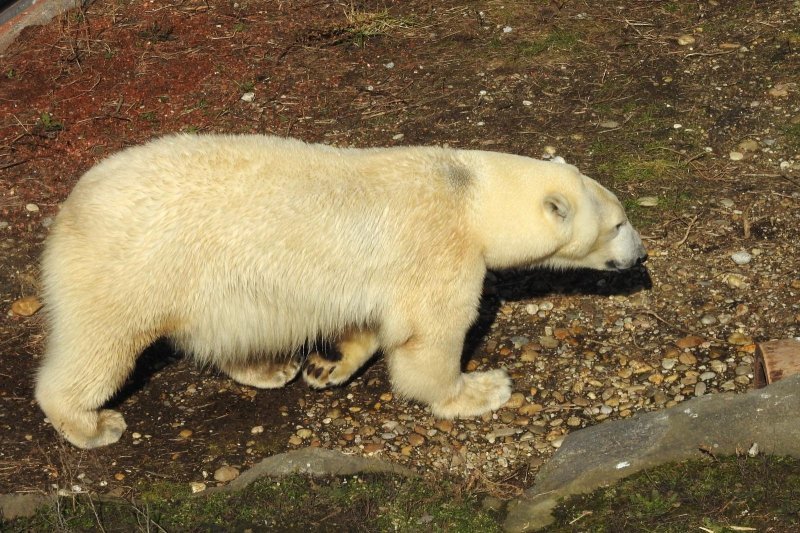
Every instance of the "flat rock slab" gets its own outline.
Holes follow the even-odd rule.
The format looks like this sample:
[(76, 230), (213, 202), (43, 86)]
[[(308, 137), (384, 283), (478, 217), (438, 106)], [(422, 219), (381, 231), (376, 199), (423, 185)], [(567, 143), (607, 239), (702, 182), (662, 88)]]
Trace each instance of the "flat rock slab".
[(388, 473), (411, 477), (417, 474), (408, 468), (375, 458), (347, 455), (338, 451), (319, 448), (305, 448), (280, 454), (266, 458), (244, 472), (226, 486), (209, 488), (201, 494), (219, 491), (229, 491), (240, 490), (263, 477), (283, 477), (294, 474), (302, 474), (314, 476), (346, 476), (361, 473)]
[(559, 499), (575, 494), (586, 493), (615, 482), (636, 472), (668, 462), (697, 458), (701, 448), (715, 454), (730, 454), (748, 450), (755, 442), (762, 453), (800, 457), (800, 375), (795, 375), (763, 388), (744, 394), (717, 394), (692, 399), (665, 410), (641, 414), (628, 419), (604, 423), (569, 434), (551, 460), (543, 466), (536, 478), (535, 485), (521, 498), (511, 503), (504, 527), (508, 531), (532, 531), (550, 524), (553, 519), (551, 513)]

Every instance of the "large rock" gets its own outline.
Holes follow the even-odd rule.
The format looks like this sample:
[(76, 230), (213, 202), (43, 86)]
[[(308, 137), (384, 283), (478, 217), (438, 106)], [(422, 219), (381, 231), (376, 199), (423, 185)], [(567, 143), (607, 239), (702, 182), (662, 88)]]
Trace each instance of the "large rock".
[(749, 449), (755, 442), (762, 453), (800, 457), (800, 375), (796, 375), (764, 388), (744, 394), (720, 394), (698, 397), (662, 411), (641, 414), (628, 419), (605, 423), (569, 434), (551, 460), (538, 473), (534, 486), (521, 498), (511, 503), (505, 525), (506, 531), (531, 531), (552, 523), (551, 512), (561, 498), (575, 494), (590, 492), (597, 488), (611, 484), (638, 471), (664, 463), (700, 457), (702, 447), (716, 454), (730, 454)]

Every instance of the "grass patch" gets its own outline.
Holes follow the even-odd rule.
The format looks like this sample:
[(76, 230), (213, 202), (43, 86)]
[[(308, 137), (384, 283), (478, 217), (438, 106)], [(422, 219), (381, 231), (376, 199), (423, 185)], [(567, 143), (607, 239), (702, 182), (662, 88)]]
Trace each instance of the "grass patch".
[(518, 53), (522, 56), (527, 58), (534, 57), (551, 50), (568, 51), (572, 51), (580, 41), (579, 34), (561, 29), (556, 29), (542, 38), (532, 41), (522, 41), (517, 46)]
[(374, 12), (360, 11), (352, 5), (344, 11), (347, 24), (345, 32), (349, 38), (346, 40), (359, 47), (363, 47), (369, 38), (388, 34), (399, 29), (411, 27), (414, 23), (411, 19), (404, 17), (396, 17), (391, 15), (387, 9)]
[(706, 530), (715, 533), (724, 533), (736, 531), (798, 531), (800, 527), (800, 459), (769, 456), (750, 457), (746, 455), (669, 464), (636, 474), (612, 487), (600, 489), (591, 494), (571, 498), (559, 505), (554, 513), (558, 522), (545, 530), (551, 532), (574, 531), (608, 532), (617, 531), (654, 531), (666, 533)]
[(418, 479), (409, 479), (383, 475), (365, 475), (342, 478), (316, 479), (295, 475), (281, 480), (263, 479), (240, 492), (189, 497), (186, 484), (160, 483), (141, 488), (141, 495), (136, 503), (95, 501), (86, 496), (59, 499), (59, 505), (41, 510), (34, 518), (17, 520), (2, 525), (4, 531), (201, 531), (218, 530), (241, 531), (246, 529), (280, 531), (422, 531), (472, 531), (491, 532), (500, 531), (498, 519), (480, 508), (474, 497), (461, 497), (457, 487), (447, 482), (434, 483)]

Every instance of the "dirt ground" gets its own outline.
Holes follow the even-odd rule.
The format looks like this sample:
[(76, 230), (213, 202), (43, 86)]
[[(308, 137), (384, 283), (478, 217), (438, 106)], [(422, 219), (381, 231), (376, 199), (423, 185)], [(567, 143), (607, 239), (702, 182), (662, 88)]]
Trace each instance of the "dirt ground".
[[(754, 342), (800, 335), (800, 280), (797, 245), (800, 234), (800, 32), (800, 3), (788, 0), (675, 2), (620, 0), (616, 2), (428, 1), (214, 1), (134, 2), (97, 0), (42, 27), (28, 28), (0, 58), (0, 400), (0, 493), (64, 490), (128, 494), (150, 481), (207, 482), (222, 464), (242, 469), (268, 455), (307, 445), (382, 456), (426, 473), (462, 479), (466, 487), (508, 497), (531, 484), (536, 470), (570, 430), (675, 404), (691, 396), (752, 388)], [(119, 444), (82, 452), (60, 441), (32, 400), (32, 379), (43, 350), (42, 316), (22, 317), (10, 311), (13, 301), (37, 294), (37, 260), (50, 223), (81, 173), (110, 153), (161, 134), (176, 132), (272, 133), (343, 146), (439, 145), (510, 152), (536, 157), (557, 153), (616, 192), (645, 238), (651, 257), (646, 270), (625, 274), (515, 272), (490, 275), (480, 321), (470, 336), (467, 369), (506, 367), (514, 379), (515, 399), (495, 415), (449, 424), (434, 420), (423, 408), (392, 397), (383, 362), (378, 359), (349, 386), (324, 392), (310, 391), (300, 380), (277, 392), (250, 390), (160, 344), (147, 351), (135, 377), (115, 401), (130, 426)]]

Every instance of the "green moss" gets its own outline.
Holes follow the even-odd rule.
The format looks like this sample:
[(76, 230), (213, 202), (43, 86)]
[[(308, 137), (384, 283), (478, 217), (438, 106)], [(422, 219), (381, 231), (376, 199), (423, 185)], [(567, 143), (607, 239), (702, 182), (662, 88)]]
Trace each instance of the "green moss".
[(750, 528), (756, 531), (796, 531), (800, 526), (800, 461), (792, 458), (760, 456), (754, 458), (743, 456), (691, 461), (663, 465), (634, 475), (611, 487), (598, 490), (591, 494), (571, 498), (561, 503), (555, 511), (557, 522), (545, 530), (550, 532), (573, 531), (640, 531), (679, 532), (705, 530), (722, 533)]
[(532, 41), (522, 41), (517, 45), (518, 53), (524, 57), (534, 57), (551, 50), (570, 51), (574, 49), (580, 40), (580, 36), (576, 33), (569, 31), (560, 29), (556, 29), (542, 38)]

